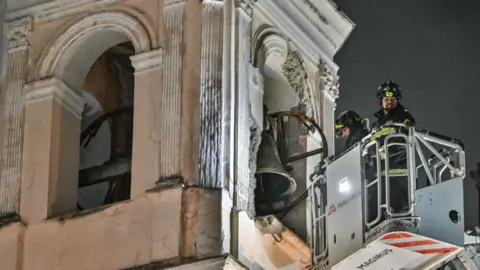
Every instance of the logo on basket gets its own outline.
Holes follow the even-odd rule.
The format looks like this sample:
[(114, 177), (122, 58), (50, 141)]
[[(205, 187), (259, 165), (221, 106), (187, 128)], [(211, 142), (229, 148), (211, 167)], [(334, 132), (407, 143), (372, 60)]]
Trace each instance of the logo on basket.
[(360, 270), (366, 269), (370, 266), (377, 262), (379, 260), (391, 253), (393, 252), (393, 249), (387, 248), (382, 251), (376, 254), (363, 263), (357, 266), (357, 269), (362, 269)]

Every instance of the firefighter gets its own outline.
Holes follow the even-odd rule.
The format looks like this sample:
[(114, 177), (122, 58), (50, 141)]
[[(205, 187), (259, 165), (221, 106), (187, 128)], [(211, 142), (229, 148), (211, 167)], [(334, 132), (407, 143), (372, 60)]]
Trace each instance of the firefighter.
[[(335, 121), (335, 133), (336, 137), (346, 137), (345, 151), (354, 145), (367, 135), (369, 134), (369, 131), (364, 120), (357, 113), (352, 110), (348, 110), (343, 112), (339, 115)], [(327, 164), (335, 159), (335, 156), (330, 156), (325, 158), (315, 167), (314, 174), (322, 174)]]
[(348, 110), (343, 112), (339, 115), (335, 121), (335, 133), (337, 137), (346, 137), (345, 150), (346, 150), (354, 145), (367, 135), (370, 133), (367, 128), (364, 120), (355, 112), (351, 110)]
[(405, 124), (406, 125), (411, 126), (415, 125), (415, 120), (413, 117), (399, 102), (402, 96), (402, 92), (400, 86), (395, 83), (391, 81), (389, 81), (379, 86), (377, 93), (377, 97), (379, 100), (382, 108), (373, 115), (378, 119), (372, 126), (372, 130), (378, 128), (383, 125), (389, 122)]
[[(389, 126), (388, 123), (397, 123), (412, 127), (415, 123), (415, 119), (399, 102), (402, 96), (401, 88), (395, 82), (389, 81), (380, 86), (377, 91), (377, 97), (379, 100), (382, 108), (373, 115), (378, 119), (372, 126), (373, 131), (370, 140), (379, 140), (381, 148), (379, 150), (382, 166), (381, 170), (382, 176), (382, 199), (385, 204), (385, 161), (389, 162), (389, 168), (388, 172), (390, 181), (390, 191), (389, 189), (391, 211), (398, 213), (404, 212), (408, 205), (408, 183), (407, 156), (406, 147), (401, 145), (388, 146), (388, 157), (386, 157), (385, 146), (385, 138), (389, 135), (399, 133), (408, 133), (407, 129), (401, 127)], [(369, 195), (369, 201), (370, 216), (372, 215), (375, 208), (377, 203), (376, 196)], [(403, 138), (392, 138), (387, 143), (407, 143)]]

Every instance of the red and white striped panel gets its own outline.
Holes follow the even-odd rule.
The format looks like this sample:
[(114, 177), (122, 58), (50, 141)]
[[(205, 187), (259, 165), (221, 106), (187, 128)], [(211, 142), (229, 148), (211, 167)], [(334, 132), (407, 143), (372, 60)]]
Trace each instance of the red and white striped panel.
[(462, 248), (443, 242), (439, 241), (429, 238), (406, 232), (394, 232), (386, 234), (379, 239), (380, 242), (399, 248), (409, 249), (410, 250), (424, 255), (429, 254), (435, 254), (453, 252)]

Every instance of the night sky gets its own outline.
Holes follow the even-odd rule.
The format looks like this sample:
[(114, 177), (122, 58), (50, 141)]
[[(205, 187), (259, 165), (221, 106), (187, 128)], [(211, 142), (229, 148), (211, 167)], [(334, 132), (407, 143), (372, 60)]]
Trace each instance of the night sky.
[(364, 117), (373, 118), (373, 113), (380, 108), (376, 96), (376, 88), (388, 78), (401, 85), (403, 92), (402, 103), (416, 119), (417, 127), (427, 129), (462, 140), (466, 146), (467, 162), (468, 170), (473, 169), (475, 164), (480, 161), (480, 124), (478, 120), (480, 115), (480, 0), (363, 0), (359, 1), (349, 0), (335, 0), (339, 7), (356, 23), (356, 27), (344, 46), (335, 57), (335, 61), (340, 67), (340, 96), (336, 113), (352, 108)]

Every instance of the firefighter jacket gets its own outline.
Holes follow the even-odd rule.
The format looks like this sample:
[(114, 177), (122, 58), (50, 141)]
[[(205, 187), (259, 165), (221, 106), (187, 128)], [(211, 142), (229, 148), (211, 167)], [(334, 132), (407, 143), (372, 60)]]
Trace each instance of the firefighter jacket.
[(361, 140), (366, 136), (370, 133), (369, 132), (367, 129), (363, 128), (358, 128), (354, 130), (350, 129), (351, 134), (347, 137), (345, 145), (345, 150), (349, 149), (351, 147)]
[(414, 126), (415, 124), (415, 120), (411, 114), (400, 104), (398, 104), (395, 108), (388, 112), (385, 112), (382, 108), (373, 115), (377, 118), (377, 120), (372, 126), (372, 130), (374, 130), (379, 127), (387, 123), (387, 122), (391, 122), (408, 125), (409, 126)]

